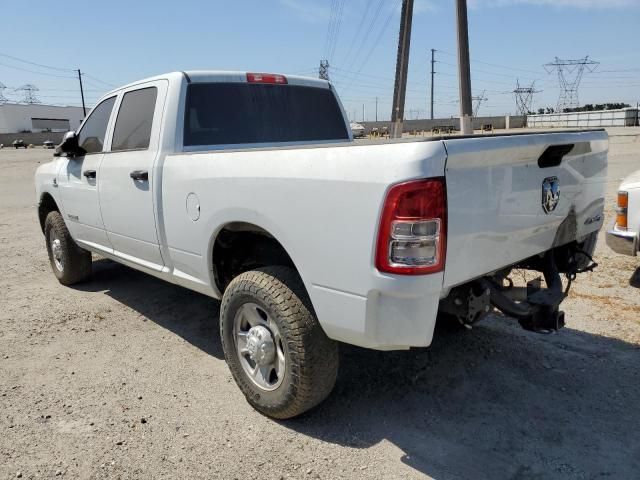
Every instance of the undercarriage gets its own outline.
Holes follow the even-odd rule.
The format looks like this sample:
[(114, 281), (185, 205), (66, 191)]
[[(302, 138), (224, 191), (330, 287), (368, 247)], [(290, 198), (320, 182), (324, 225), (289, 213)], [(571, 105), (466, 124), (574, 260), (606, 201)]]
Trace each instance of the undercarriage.
[[(591, 271), (598, 266), (591, 257), (595, 246), (596, 237), (594, 233), (581, 243), (575, 242), (551, 249), (544, 253), (527, 259), (519, 263), (454, 288), (450, 291), (449, 295), (440, 302), (439, 313), (456, 320), (467, 329), (486, 317), (495, 308), (510, 317), (517, 319), (522, 328), (540, 333), (550, 333), (564, 327), (564, 312), (559, 309), (560, 305), (567, 296), (572, 283), (578, 274)], [(525, 283), (514, 277), (514, 272), (520, 270), (537, 272), (543, 274)], [(562, 275), (567, 279), (563, 284)]]

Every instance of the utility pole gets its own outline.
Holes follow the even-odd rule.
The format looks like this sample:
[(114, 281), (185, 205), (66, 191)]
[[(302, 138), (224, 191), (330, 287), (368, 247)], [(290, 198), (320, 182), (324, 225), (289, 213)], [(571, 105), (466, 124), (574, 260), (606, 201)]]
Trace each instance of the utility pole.
[(431, 49), (431, 83), (430, 112), (430, 117), (433, 121), (434, 117), (434, 86), (435, 64), (435, 49)]
[(460, 99), (460, 130), (463, 135), (468, 135), (473, 134), (472, 121), (472, 100), (470, 70), (467, 7), (467, 0), (456, 0), (457, 26), (458, 52), (459, 85)]
[(392, 112), (392, 117), (391, 138), (400, 138), (402, 137), (407, 78), (410, 42), (413, 8), (414, 0), (403, 0), (402, 5), (399, 40), (397, 56), (396, 71)]
[(83, 116), (86, 117), (86, 109), (84, 95), (83, 91), (83, 87), (80, 68), (77, 70), (81, 96), (82, 102), (83, 112)]
[(365, 120), (365, 105), (363, 102), (362, 107), (362, 122), (366, 121)]
[(378, 119), (378, 97), (375, 97), (375, 120), (377, 123)]

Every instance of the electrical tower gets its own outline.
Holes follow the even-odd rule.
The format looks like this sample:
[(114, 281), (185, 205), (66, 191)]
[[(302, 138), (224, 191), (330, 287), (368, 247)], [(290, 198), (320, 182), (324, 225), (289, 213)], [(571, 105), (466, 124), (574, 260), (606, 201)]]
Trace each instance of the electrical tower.
[(549, 73), (557, 71), (560, 87), (560, 93), (557, 106), (557, 111), (561, 113), (565, 111), (565, 109), (579, 107), (578, 89), (585, 70), (592, 73), (600, 63), (592, 60), (587, 56), (580, 59), (568, 60), (555, 57), (554, 61), (544, 65), (545, 70)]
[(536, 93), (540, 93), (541, 91), (535, 89), (535, 82), (532, 83), (530, 87), (521, 87), (519, 84), (519, 80), (517, 80), (517, 84), (515, 89), (512, 93), (514, 94), (516, 103), (516, 107), (517, 111), (521, 116), (525, 117), (533, 110), (531, 110), (533, 102), (533, 95)]
[(7, 103), (8, 101), (6, 97), (4, 97), (3, 92), (6, 88), (6, 86), (2, 83), (0, 81), (0, 105)]
[(475, 104), (473, 110), (473, 117), (477, 117), (480, 108), (482, 103), (488, 100), (486, 96), (485, 97), (486, 90), (484, 90), (481, 95), (472, 97), (472, 101), (476, 103)]
[(329, 64), (328, 60), (325, 59), (320, 61), (319, 72), (319, 78), (325, 80), (329, 81), (330, 80), (329, 75)]
[(24, 92), (24, 98), (21, 102), (28, 104), (37, 104), (42, 102), (37, 98), (36, 93), (39, 89), (35, 85), (31, 84), (26, 84), (15, 90)]

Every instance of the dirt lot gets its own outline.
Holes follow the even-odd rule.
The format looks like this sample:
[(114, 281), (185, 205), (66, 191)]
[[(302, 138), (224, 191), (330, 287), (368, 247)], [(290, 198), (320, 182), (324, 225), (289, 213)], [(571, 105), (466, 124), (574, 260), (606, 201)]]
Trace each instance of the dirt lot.
[[(601, 241), (596, 256), (601, 268), (578, 279), (566, 304), (567, 328), (557, 334), (545, 336), (523, 331), (514, 322), (496, 315), (469, 332), (439, 331), (431, 349), (386, 354), (343, 346), (339, 380), (333, 395), (319, 408), (294, 421), (275, 422), (249, 408), (225, 366), (218, 336), (218, 302), (105, 260), (96, 260), (94, 280), (72, 289), (60, 286), (52, 275), (36, 217), (32, 175), (35, 168), (52, 154), (48, 150), (12, 151), (0, 149), (0, 478), (328, 478), (545, 479), (636, 478), (640, 477), (640, 290), (628, 284), (640, 260), (613, 254)], [(609, 175), (608, 214), (621, 176), (640, 167), (640, 139), (625, 136), (612, 142)]]

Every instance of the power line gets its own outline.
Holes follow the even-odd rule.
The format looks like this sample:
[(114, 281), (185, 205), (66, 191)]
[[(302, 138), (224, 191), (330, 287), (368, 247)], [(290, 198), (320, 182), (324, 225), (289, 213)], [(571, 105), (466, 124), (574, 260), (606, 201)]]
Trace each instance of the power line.
[(381, 11), (384, 4), (384, 0), (379, 0), (367, 29), (361, 41), (359, 47), (355, 51), (355, 55), (350, 64), (355, 65), (358, 59), (360, 54), (365, 47), (367, 41), (379, 16)]
[(330, 11), (330, 16), (325, 40), (324, 59), (321, 59), (318, 73), (319, 79), (329, 80), (329, 67), (334, 55), (342, 22), (342, 16), (345, 0), (332, 0)]
[(65, 75), (54, 74), (46, 72), (42, 72), (28, 69), (7, 64), (0, 62), (0, 65), (17, 70), (45, 76), (61, 78), (74, 78), (73, 76)]
[(42, 64), (25, 60), (14, 56), (3, 53), (0, 53), (0, 56), (8, 58), (17, 61), (27, 64), (44, 68), (60, 71), (73, 72), (73, 69), (57, 67)]
[(114, 88), (117, 86), (115, 85), (110, 83), (102, 80), (89, 74), (85, 72), (83, 72), (82, 75), (83, 76), (103, 84), (110, 87)]
[(355, 34), (349, 46), (349, 50), (344, 58), (344, 62), (346, 65), (350, 57), (353, 50), (355, 44), (358, 38), (366, 19), (368, 15), (368, 3), (364, 14), (361, 17)]
[[(379, 44), (381, 39), (383, 35), (386, 31), (395, 12), (396, 7), (400, 2), (402, 0), (397, 0), (394, 4), (375, 41), (367, 53), (364, 60), (357, 71), (352, 74), (350, 80), (345, 80), (349, 82), (345, 88), (346, 91), (351, 87), (354, 82), (356, 78), (367, 63), (369, 59)], [(354, 60), (354, 65), (357, 58), (357, 54)]]

